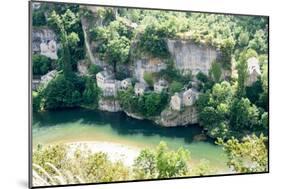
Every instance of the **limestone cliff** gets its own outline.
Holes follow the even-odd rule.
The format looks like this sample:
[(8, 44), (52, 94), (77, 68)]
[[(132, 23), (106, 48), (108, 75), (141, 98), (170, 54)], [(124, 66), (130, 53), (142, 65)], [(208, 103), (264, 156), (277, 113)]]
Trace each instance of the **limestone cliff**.
[(47, 27), (41, 27), (37, 28), (33, 28), (32, 33), (32, 52), (35, 53), (39, 53), (48, 57), (52, 59), (57, 59), (57, 50), (59, 46), (58, 42), (58, 38), (54, 31), (51, 29)]
[(210, 70), (212, 62), (215, 60), (220, 56), (220, 52), (216, 49), (213, 47), (208, 46), (204, 44), (199, 44), (191, 41), (181, 40), (176, 40), (168, 39), (167, 42), (168, 49), (173, 58), (175, 63), (175, 67), (180, 70), (185, 74), (189, 72), (191, 70), (192, 74), (196, 74), (200, 71), (206, 74), (208, 74), (209, 68)]

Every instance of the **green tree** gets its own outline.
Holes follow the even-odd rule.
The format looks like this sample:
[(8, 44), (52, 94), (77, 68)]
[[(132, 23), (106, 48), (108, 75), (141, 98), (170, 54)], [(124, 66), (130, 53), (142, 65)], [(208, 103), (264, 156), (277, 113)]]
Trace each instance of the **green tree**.
[(157, 178), (169, 178), (181, 176), (185, 176), (189, 173), (189, 169), (188, 162), (190, 159), (190, 154), (188, 150), (180, 148), (176, 151), (169, 150), (165, 142), (161, 142), (155, 150), (150, 150), (146, 149), (142, 150), (140, 154), (135, 161), (134, 166), (135, 177), (138, 179)]
[(85, 89), (82, 95), (83, 103), (84, 104), (87, 106), (94, 107), (95, 109), (98, 105), (99, 95), (99, 89), (96, 84), (93, 80), (93, 79), (88, 77), (86, 80)]
[(41, 110), (41, 96), (39, 92), (32, 91), (32, 109), (35, 113), (36, 112)]
[(41, 55), (37, 54), (33, 54), (35, 55), (32, 55), (32, 67), (33, 75), (42, 75), (46, 74), (50, 69), (51, 71), (52, 65), (52, 61), (48, 57)]
[(246, 95), (245, 87), (245, 83), (247, 79), (248, 75), (247, 68), (248, 68), (247, 63), (247, 51), (243, 51), (240, 55), (240, 57), (237, 65), (238, 75), (238, 82), (237, 95), (238, 97), (242, 97)]
[(183, 88), (184, 87), (183, 84), (177, 81), (173, 81), (170, 86), (169, 89), (170, 90), (172, 94), (176, 92), (180, 92)]
[(216, 83), (220, 81), (222, 73), (221, 67), (219, 63), (214, 62), (212, 65), (211, 69), (211, 73), (212, 77)]
[(251, 104), (251, 103), (248, 98), (243, 98), (239, 99), (235, 98), (232, 103), (230, 110), (231, 114), (229, 119), (231, 127), (236, 130), (241, 132), (244, 130), (255, 130), (255, 126), (256, 128), (258, 126), (259, 116), (259, 111), (255, 105)]
[(95, 76), (98, 72), (102, 71), (102, 68), (100, 66), (93, 64), (90, 65), (88, 70), (90, 74)]
[(239, 173), (244, 173), (263, 172), (268, 171), (268, 151), (266, 146), (265, 143), (268, 139), (262, 135), (261, 134), (258, 138), (256, 135), (251, 135), (253, 136), (248, 136), (243, 138), (241, 142), (233, 137), (225, 142), (221, 139), (218, 139), (217, 143), (222, 146), (226, 153), (228, 158), (228, 162), (227, 163), (230, 168), (232, 168)]
[(154, 79), (153, 74), (149, 72), (145, 72), (143, 76), (144, 79), (147, 84), (151, 87), (152, 87), (154, 83)]
[(130, 46), (130, 42), (126, 37), (122, 36), (123, 37), (113, 39), (110, 41), (109, 42), (106, 48), (105, 56), (109, 62), (109, 63), (113, 65), (114, 73), (116, 73), (117, 69), (116, 67), (118, 62), (118, 64), (124, 64), (128, 63), (129, 53)]
[(32, 25), (35, 26), (43, 26), (47, 24), (46, 18), (44, 12), (45, 11), (38, 10), (36, 11), (32, 11)]
[(212, 90), (200, 95), (198, 100), (196, 102), (199, 114), (199, 120), (203, 127), (207, 129), (210, 136), (215, 137), (220, 137), (225, 138), (229, 137), (230, 133), (230, 127), (228, 119), (230, 114), (230, 106), (232, 99), (233, 101), (234, 92), (231, 86), (228, 82), (225, 81), (220, 84), (215, 84), (212, 89)]
[(241, 32), (238, 39), (238, 42), (241, 47), (244, 47), (248, 45), (249, 41), (249, 36), (248, 32)]
[(255, 34), (253, 39), (251, 40), (250, 40), (249, 44), (249, 48), (255, 49), (257, 52), (266, 53), (267, 53), (268, 49), (268, 44), (267, 37), (265, 31), (261, 30), (257, 30)]
[(83, 85), (83, 83), (75, 81), (73, 80), (78, 80), (78, 78), (70, 80), (71, 79), (66, 79), (64, 75), (61, 74), (49, 82), (45, 89), (42, 91), (42, 95), (43, 105), (44, 109), (53, 109), (66, 108), (70, 108), (79, 106), (82, 100), (81, 95), (81, 89), (79, 89), (79, 84)]

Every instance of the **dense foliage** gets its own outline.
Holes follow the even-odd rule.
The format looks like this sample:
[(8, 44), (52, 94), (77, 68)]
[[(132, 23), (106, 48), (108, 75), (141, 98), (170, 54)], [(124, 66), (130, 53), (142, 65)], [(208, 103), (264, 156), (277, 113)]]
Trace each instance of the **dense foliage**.
[(262, 115), (264, 110), (251, 103), (249, 99), (244, 97), (238, 97), (241, 95), (236, 95), (236, 92), (233, 85), (232, 87), (228, 82), (225, 81), (220, 84), (215, 84), (212, 89), (201, 95), (200, 96), (197, 102), (197, 105), (199, 113), (199, 119), (202, 126), (208, 130), (208, 134), (213, 137), (230, 138), (228, 137), (235, 136), (241, 138), (248, 133), (255, 132), (266, 132), (267, 127), (263, 125), (262, 120)]
[(159, 94), (154, 92), (150, 92), (145, 94), (141, 96), (136, 96), (132, 88), (127, 89), (129, 90), (124, 91), (120, 91), (118, 94), (118, 98), (122, 107), (125, 110), (129, 112), (138, 114), (143, 116), (147, 116), (147, 117), (159, 115), (160, 112), (164, 109), (167, 104), (168, 98), (167, 94), (163, 93)]
[(33, 154), (33, 183), (40, 186), (45, 185), (59, 185), (64, 184), (87, 183), (106, 182), (130, 180), (141, 179), (170, 178), (175, 177), (179, 177), (191, 175), (203, 175), (210, 174), (212, 170), (206, 160), (201, 160), (198, 166), (191, 165), (190, 160), (190, 154), (188, 150), (183, 148), (180, 148), (174, 151), (169, 149), (166, 143), (161, 142), (156, 149), (142, 149), (141, 151), (134, 161), (134, 165), (130, 166), (124, 165), (122, 161), (110, 161), (108, 154), (101, 152), (93, 153), (85, 146), (81, 145), (73, 150), (71, 150), (69, 145), (56, 145), (44, 146), (38, 145)]
[(248, 136), (243, 138), (241, 142), (233, 137), (225, 142), (221, 139), (220, 138), (217, 142), (218, 144), (223, 146), (224, 150), (225, 150), (228, 157), (228, 161), (227, 163), (229, 167), (240, 173), (259, 172), (264, 172), (268, 171), (268, 150), (266, 145), (267, 139), (267, 138), (262, 135), (261, 134), (258, 138), (256, 135), (251, 135), (253, 136)]
[(188, 161), (190, 160), (190, 152), (183, 148), (180, 148), (176, 151), (169, 151), (165, 142), (161, 142), (156, 150), (152, 150), (146, 149), (142, 150), (139, 155), (135, 161), (134, 168), (135, 172), (135, 176), (137, 179), (160, 178), (167, 178), (183, 176), (188, 174), (190, 170), (189, 169)]
[(45, 74), (52, 69), (52, 60), (49, 58), (48, 58), (45, 56), (37, 54), (33, 54), (35, 55), (32, 55), (32, 67), (33, 75), (43, 75)]

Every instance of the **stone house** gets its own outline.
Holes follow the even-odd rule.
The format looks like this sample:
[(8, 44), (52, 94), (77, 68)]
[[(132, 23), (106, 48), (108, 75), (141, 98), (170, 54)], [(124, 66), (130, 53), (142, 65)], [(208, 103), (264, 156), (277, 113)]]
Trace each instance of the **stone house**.
[(102, 89), (104, 88), (104, 84), (107, 80), (111, 80), (113, 79), (113, 75), (112, 73), (105, 70), (106, 71), (102, 71), (96, 74), (96, 76), (97, 86)]
[(183, 92), (183, 96), (182, 94), (183, 100), (183, 105), (186, 106), (193, 106), (198, 98), (199, 94), (195, 89), (191, 88)]
[(136, 83), (134, 87), (134, 91), (137, 96), (140, 96), (144, 94), (144, 93), (147, 89), (147, 85), (144, 83)]
[(113, 97), (117, 96), (117, 93), (118, 91), (121, 87), (121, 82), (117, 80), (106, 80), (103, 85), (103, 88), (101, 88), (103, 93), (103, 96), (115, 96)]
[(170, 106), (172, 110), (180, 111), (181, 110), (183, 105), (182, 98), (182, 93), (175, 93), (171, 98), (170, 102)]
[(166, 91), (168, 88), (168, 82), (166, 80), (162, 79), (158, 80), (158, 81), (154, 83), (154, 91), (157, 93), (161, 93), (162, 91)]
[(121, 81), (121, 89), (127, 90), (125, 89), (128, 89), (131, 85), (132, 87), (132, 82), (130, 78), (127, 78)]
[(183, 107), (189, 107), (194, 105), (199, 96), (199, 92), (192, 88), (189, 89), (183, 92), (177, 93), (176, 93), (171, 97), (170, 104), (171, 109), (179, 111), (181, 111)]
[(247, 60), (247, 68), (248, 76), (246, 81), (246, 85), (249, 86), (250, 86), (258, 80), (258, 78), (261, 74), (259, 63), (259, 61), (256, 57), (252, 57)]

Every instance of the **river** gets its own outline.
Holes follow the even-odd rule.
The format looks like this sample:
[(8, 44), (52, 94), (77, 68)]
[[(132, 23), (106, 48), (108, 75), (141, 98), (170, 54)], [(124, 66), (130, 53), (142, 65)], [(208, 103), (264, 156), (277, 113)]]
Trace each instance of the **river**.
[(157, 146), (160, 141), (165, 141), (171, 149), (176, 149), (180, 147), (185, 147), (190, 151), (193, 162), (198, 162), (202, 159), (209, 160), (211, 167), (220, 170), (227, 170), (226, 161), (226, 156), (221, 147), (215, 145), (213, 140), (209, 138), (204, 141), (197, 141), (194, 137), (202, 133), (202, 129), (197, 125), (192, 125), (185, 127), (177, 127), (169, 128), (161, 127), (148, 120), (137, 120), (129, 117), (122, 113), (112, 113), (96, 111), (84, 109), (72, 109), (68, 110), (64, 110), (47, 112), (33, 113), (32, 130), (33, 146), (40, 144), (44, 145), (58, 143), (84, 141), (98, 141), (113, 142), (140, 148), (148, 147), (148, 148)]

